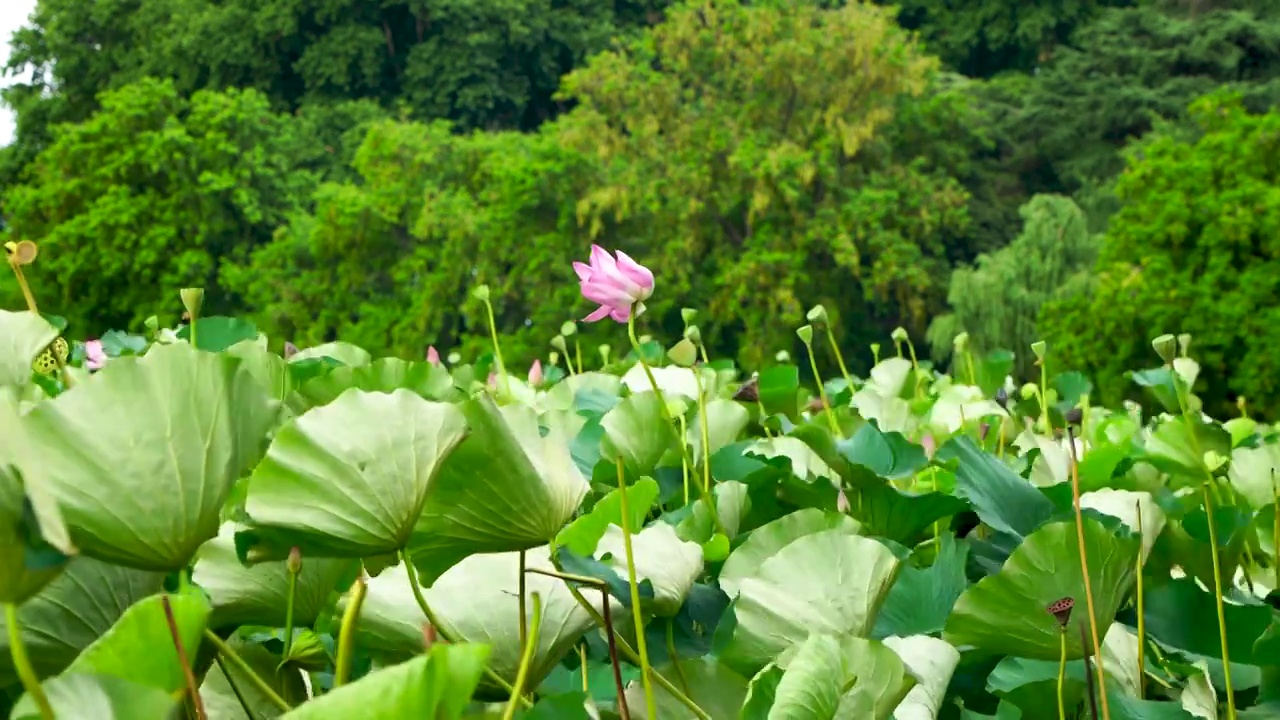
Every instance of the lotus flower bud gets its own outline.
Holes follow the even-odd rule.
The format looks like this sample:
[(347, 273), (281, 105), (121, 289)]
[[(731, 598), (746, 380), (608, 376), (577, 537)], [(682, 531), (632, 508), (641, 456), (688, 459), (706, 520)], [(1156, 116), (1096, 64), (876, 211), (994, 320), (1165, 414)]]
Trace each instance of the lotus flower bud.
[(786, 363), (790, 362), (790, 355), (788, 351), (784, 350), (779, 350), (775, 355), (775, 360), (780, 363)]
[(472, 296), (476, 299), (482, 302), (488, 302), (490, 298), (490, 289), (488, 285), (483, 283), (476, 286), (472, 289)]
[(1030, 399), (1035, 397), (1038, 392), (1038, 386), (1034, 383), (1026, 383), (1021, 387), (1020, 394), (1023, 399)]
[(461, 354), (455, 351), (450, 353), (447, 357), (447, 362), (451, 365), (455, 365), (459, 363), (462, 359)]
[(288, 572), (295, 575), (301, 572), (302, 566), (302, 559), (300, 549), (297, 547), (293, 547), (288, 554), (287, 565)]

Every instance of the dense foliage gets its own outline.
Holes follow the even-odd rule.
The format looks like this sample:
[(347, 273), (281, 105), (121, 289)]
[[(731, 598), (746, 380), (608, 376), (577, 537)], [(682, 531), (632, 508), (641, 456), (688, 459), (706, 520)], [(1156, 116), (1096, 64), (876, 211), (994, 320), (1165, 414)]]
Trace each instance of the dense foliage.
[[(0, 151), (0, 234), (40, 241), (44, 258), (30, 280), (47, 296), (77, 303), (61, 309), (79, 338), (146, 321), (157, 298), (191, 285), (206, 286), (211, 309), (244, 314), (281, 341), (318, 342), (344, 337), (376, 351), (420, 357), (427, 344), (471, 353), (485, 346), (484, 314), (466, 295), (475, 281), (490, 284), (511, 362), (528, 362), (549, 350), (548, 331), (587, 312), (568, 290), (563, 258), (599, 239), (650, 258), (668, 290), (649, 310), (663, 332), (679, 333), (684, 304), (712, 309), (699, 329), (715, 352), (756, 367), (779, 351), (802, 350), (790, 331), (815, 299), (827, 307), (834, 336), (856, 371), (870, 368), (868, 345), (900, 326), (945, 362), (954, 332), (964, 329), (975, 348), (1017, 347), (1050, 333), (1112, 398), (1127, 392), (1122, 376), (1147, 334), (1113, 332), (1155, 321), (1146, 307), (1121, 310), (1111, 325), (1036, 315), (1049, 298), (1080, 308), (1096, 281), (1106, 293), (1132, 226), (1162, 237), (1182, 236), (1173, 217), (1118, 186), (1126, 166), (1145, 167), (1139, 144), (1159, 124), (1168, 138), (1201, 132), (1188, 108), (1208, 92), (1233, 91), (1250, 117), (1264, 117), (1280, 98), (1280, 6), (1261, 0), (1106, 0), (865, 3), (824, 0), (571, 2), (398, 0), (383, 3), (231, 0), (40, 0), (29, 24), (15, 35), (8, 69), (32, 75), (3, 92), (17, 116), (17, 141)], [(1162, 329), (1195, 332), (1206, 358), (1238, 356), (1262, 337), (1239, 319), (1253, 301), (1199, 311), (1186, 325), (1172, 308)], [(1088, 236), (1106, 266), (1092, 267), (1087, 248), (1048, 251), (1036, 195), (1064, 197), (1084, 211)], [(1280, 410), (1280, 391), (1263, 361), (1252, 360), (1200, 388), (1216, 408), (1243, 394), (1258, 409)], [(1178, 264), (1200, 297), (1221, 292), (1222, 277), (1188, 270), (1168, 243), (1149, 261)], [(1199, 236), (1186, 239), (1214, 255), (1203, 262), (1266, 275), (1263, 264), (1222, 256), (1223, 244)], [(616, 332), (579, 327), (581, 344), (619, 343)], [(1173, 173), (1171, 192), (1197, 196), (1194, 175)], [(21, 307), (17, 286), (0, 280), (0, 307)], [(1241, 157), (1264, 188), (1266, 159)], [(1016, 269), (1034, 290), (1000, 280)], [(1204, 216), (1192, 232), (1234, 220)], [(1024, 357), (1015, 369), (1020, 378), (1036, 375)], [(835, 370), (832, 355), (822, 354), (819, 369)]]

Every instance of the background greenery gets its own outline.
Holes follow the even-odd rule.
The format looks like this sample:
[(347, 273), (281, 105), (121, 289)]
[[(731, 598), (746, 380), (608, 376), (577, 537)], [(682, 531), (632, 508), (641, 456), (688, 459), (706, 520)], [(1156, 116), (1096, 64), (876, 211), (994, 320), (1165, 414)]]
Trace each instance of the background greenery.
[[(560, 0), (41, 0), (29, 25), (15, 35), (9, 69), (33, 74), (3, 94), (17, 114), (17, 140), (0, 152), (0, 233), (39, 241), (42, 255), (30, 275), (44, 309), (67, 316), (77, 337), (138, 325), (151, 314), (176, 315), (178, 287), (205, 285), (210, 311), (249, 314), (266, 333), (304, 345), (340, 336), (372, 350), (420, 358), (427, 345), (478, 353), (485, 345), (480, 309), (466, 300), (473, 283), (491, 285), (508, 363), (526, 363), (548, 351), (551, 329), (588, 313), (569, 264), (595, 242), (624, 249), (652, 267), (660, 285), (644, 321), (652, 332), (679, 333), (681, 306), (701, 307), (700, 329), (715, 352), (757, 368), (788, 348), (808, 306), (822, 302), (857, 372), (872, 362), (868, 346), (901, 325), (947, 363), (954, 334), (966, 330), (976, 347), (1024, 350), (1033, 339), (1047, 338), (1057, 363), (1083, 370), (1108, 403), (1127, 394), (1125, 370), (1152, 362), (1149, 338), (1165, 332), (1192, 332), (1205, 402), (1216, 412), (1246, 395), (1252, 409), (1280, 412), (1280, 125), (1280, 5), (1260, 0), (962, 0), (904, 0), (895, 7), (825, 1), (692, 2)], [(612, 324), (588, 328), (587, 344), (622, 339)], [(16, 283), (2, 279), (0, 307), (22, 307)]]

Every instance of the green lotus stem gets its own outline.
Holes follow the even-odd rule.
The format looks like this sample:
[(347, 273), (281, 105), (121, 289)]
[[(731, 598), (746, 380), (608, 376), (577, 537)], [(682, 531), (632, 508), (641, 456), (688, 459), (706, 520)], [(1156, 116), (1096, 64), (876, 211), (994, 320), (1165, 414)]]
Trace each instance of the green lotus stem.
[(246, 716), (251, 720), (259, 720), (258, 716), (254, 711), (227, 667), (225, 663), (220, 655), (215, 655), (213, 659), (226, 679), (228, 684)]
[(496, 321), (492, 305), (489, 297), (484, 297), (483, 302), (486, 309), (488, 322), (491, 338), (503, 383), (506, 394), (510, 397), (510, 383), (506, 365), (503, 359), (499, 339), (496, 328)]
[(537, 568), (526, 568), (524, 572), (552, 577), (571, 582), (575, 582), (599, 588), (607, 588), (609, 584), (597, 578)]
[[(290, 656), (293, 638), (295, 611), (296, 585), (301, 571), (300, 555), (296, 555), (297, 547), (291, 551), (287, 566), (288, 578), (286, 605), (286, 612), (283, 645), (283, 657), (286, 661)], [(294, 557), (299, 558), (296, 562)]]
[(674, 619), (668, 618), (666, 624), (666, 630), (665, 635), (667, 651), (676, 672), (677, 678), (683, 691), (687, 694), (691, 694), (687, 679), (684, 674), (678, 658), (674, 637)]
[[(710, 456), (708, 418), (700, 370), (694, 367), (695, 386), (698, 393), (698, 408), (700, 423), (700, 432), (702, 444), (703, 494), (708, 503), (715, 505), (715, 500), (711, 489)], [(718, 508), (710, 508), (713, 512)], [(683, 436), (680, 443), (684, 442)]]
[(580, 342), (575, 335), (574, 345), (575, 359), (577, 364), (578, 372), (580, 373), (584, 372), (584, 369), (581, 351)]
[(913, 394), (918, 399), (920, 395), (920, 369), (914, 345), (909, 336), (904, 340), (908, 348), (913, 369)]
[[(618, 657), (617, 649), (621, 638), (614, 628), (611, 613), (611, 597), (607, 588), (601, 588), (603, 619), (603, 626), (606, 633), (609, 657), (616, 691), (617, 709), (621, 720), (631, 720), (630, 710), (625, 694), (625, 689), (621, 674), (621, 667)], [(580, 593), (572, 589), (575, 599), (582, 600)], [(584, 679), (586, 671), (584, 667)]]
[[(519, 646), (522, 652), (526, 649), (528, 626), (526, 618), (526, 594), (527, 590), (526, 565), (526, 551), (522, 549), (519, 553), (518, 594), (518, 611), (519, 615), (518, 632)], [(538, 611), (535, 603), (535, 619)]]
[(166, 592), (160, 596), (162, 606), (165, 616), (167, 627), (170, 633), (178, 661), (183, 671), (184, 679), (191, 702), (198, 720), (207, 720), (207, 716), (194, 674), (185, 649), (181, 639), (181, 635), (175, 619), (169, 596)]
[(219, 654), (228, 660), (242, 673), (246, 676), (255, 687), (261, 693), (274, 705), (285, 713), (292, 709), (288, 703), (267, 683), (221, 638), (210, 630), (206, 628), (204, 635), (205, 640), (213, 645)]
[[(674, 430), (678, 432), (678, 426), (666, 405), (665, 399), (650, 368), (644, 358), (642, 349), (635, 332), (635, 308), (633, 307), (628, 320), (627, 326), (629, 339), (637, 355), (638, 362), (642, 368), (657, 399), (661, 416), (666, 424)], [(718, 512), (713, 499), (708, 497), (707, 500), (713, 525), (717, 531), (727, 535), (718, 516)], [(683, 435), (678, 438), (677, 446), (680, 450), (683, 461), (691, 466), (693, 465), (688, 448)], [(693, 371), (696, 375), (700, 371), (694, 367)]]
[[(411, 561), (407, 553), (403, 550), (399, 552), (401, 560), (404, 564), (414, 598), (438, 636), (446, 642), (452, 644), (456, 644), (456, 640), (441, 624), (427, 603), (422, 593), (416, 568)], [(483, 673), (485, 677), (508, 693), (512, 692), (513, 686), (486, 665)], [(521, 699), (526, 707), (532, 707), (533, 703), (526, 699)]]
[(632, 543), (624, 463), (619, 457), (616, 461), (621, 507), (621, 519), (624, 550), (633, 615), (635, 621), (637, 646), (642, 674), (642, 682), (648, 715), (651, 720), (656, 720), (658, 716), (650, 676), (650, 666), (647, 653), (644, 618), (636, 572)]
[[(1138, 681), (1137, 691), (1139, 700), (1144, 699), (1145, 675), (1145, 647), (1144, 584), (1143, 580), (1144, 560), (1142, 553), (1142, 546), (1140, 546), (1137, 563), (1136, 588), (1137, 633), (1138, 645), (1137, 655)], [(1141, 540), (1144, 532), (1141, 506), (1141, 502), (1136, 503), (1138, 532)]]
[(1193, 423), (1189, 396), (1190, 388), (1185, 386), (1175, 371), (1173, 380), (1184, 423), (1189, 434), (1193, 452), (1205, 474), (1206, 479), (1202, 487), (1210, 544), (1216, 607), (1223, 666), (1224, 690), (1227, 699), (1228, 715), (1227, 720), (1236, 720), (1236, 712), (1230, 664), (1223, 594), (1223, 587), (1220, 556), (1212, 493), (1215, 483), (1212, 472), (1204, 464), (1204, 455)]
[(1051, 432), (1050, 421), (1046, 399), (1047, 379), (1047, 365), (1043, 359), (1037, 359), (1037, 364), (1040, 368), (1040, 384), (1038, 388), (1038, 395), (1041, 412), (1040, 421), (1042, 426), (1041, 431), (1047, 433)]
[(966, 348), (964, 353), (967, 363), (969, 374), (970, 385), (975, 386), (977, 385), (976, 368), (972, 352)]
[(582, 690), (585, 695), (590, 696), (589, 687), (588, 665), (587, 650), (587, 646), (585, 642), (578, 645), (578, 651), (580, 664), (580, 668), (582, 673)]
[(835, 339), (833, 331), (829, 322), (822, 322), (825, 332), (836, 359), (842, 375), (849, 387), (852, 388), (852, 380), (841, 352)]
[(20, 680), (27, 694), (31, 696), (37, 707), (43, 720), (55, 720), (55, 715), (49, 700), (42, 687), (38, 676), (30, 662), (21, 633), (17, 611), (17, 605), (13, 603), (5, 603), (5, 616), (11, 655)]
[(817, 367), (815, 355), (811, 342), (804, 342), (811, 369), (814, 375), (815, 382), (817, 385), (820, 398), (824, 407), (826, 416), (834, 439), (838, 440), (841, 436), (839, 426), (834, 416), (832, 407), (826, 394), (822, 379)]
[(333, 686), (335, 688), (341, 687), (349, 680), (355, 644), (355, 632), (363, 602), (367, 592), (367, 582), (362, 573), (357, 579), (350, 592), (348, 603), (342, 618), (337, 645), (337, 655)]
[[(638, 654), (626, 641), (621, 635), (616, 632), (608, 631), (613, 626), (601, 614), (581, 593), (578, 589), (570, 585), (568, 589), (570, 593), (579, 604), (592, 618), (595, 623), (607, 631), (611, 640), (628, 660), (632, 663), (638, 665), (640, 661)], [(653, 680), (678, 702), (685, 706), (694, 716), (698, 720), (712, 720), (711, 716), (699, 706), (666, 677), (650, 669)], [(608, 597), (603, 600), (607, 609)]]
[[(684, 504), (688, 505), (690, 500), (689, 495), (689, 467), (682, 457), (682, 474), (683, 494)], [(684, 417), (678, 417), (682, 439), (687, 436), (687, 424)]]
[(1273, 560), (1272, 564), (1275, 583), (1280, 583), (1280, 483), (1277, 482), (1277, 471), (1273, 468), (1271, 472), (1271, 477), (1273, 488)]
[(1071, 460), (1070, 471), (1078, 546), (1093, 649), (1093, 656), (1099, 660), (1093, 664), (1097, 673), (1099, 693), (1101, 697), (1102, 712), (1104, 720), (1110, 720), (1108, 700), (1106, 690), (1105, 670), (1101, 661), (1101, 644), (1098, 633), (1098, 624), (1088, 565), (1079, 485), (1078, 462), (1075, 451), (1075, 443), (1072, 429), (1069, 425), (1066, 429)]
[(523, 645), (520, 664), (517, 672), (516, 679), (503, 715), (503, 720), (512, 720), (522, 697), (524, 687), (527, 682), (534, 653), (537, 646), (541, 622), (542, 607), (540, 594), (535, 592), (531, 596), (532, 606), (532, 627), (527, 642)]
[(1057, 677), (1057, 703), (1059, 720), (1066, 720), (1066, 716), (1064, 692), (1065, 673), (1067, 657), (1067, 643), (1065, 625), (1060, 629), (1060, 660)]

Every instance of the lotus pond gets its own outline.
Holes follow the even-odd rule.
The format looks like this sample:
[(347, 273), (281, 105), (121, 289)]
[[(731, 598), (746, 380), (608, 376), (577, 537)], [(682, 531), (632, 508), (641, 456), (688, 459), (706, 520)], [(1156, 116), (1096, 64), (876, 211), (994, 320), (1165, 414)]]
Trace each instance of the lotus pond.
[[(694, 327), (674, 344), (637, 336), (630, 354), (599, 358), (558, 335), (556, 364), (505, 373), (499, 351), (473, 362), (379, 358), (343, 342), (276, 353), (249, 322), (216, 316), (141, 336), (112, 332), (90, 347), (60, 342), (58, 320), (30, 312), (0, 312), (0, 597), (6, 609), (0, 661), (0, 714), (11, 718), (124, 719), (614, 718), (823, 720), (1280, 718), (1280, 598), (1277, 592), (1277, 432), (1246, 414), (1221, 423), (1200, 413), (1187, 341), (1158, 340), (1150, 369), (1133, 374), (1148, 403), (1109, 410), (1088, 405), (1089, 382), (1076, 372), (1054, 372), (1052, 348), (1035, 347), (1044, 375), (1021, 387), (1009, 382), (1010, 352), (975, 357), (961, 344), (956, 378), (919, 363), (902, 337), (887, 345), (867, 379), (841, 374), (816, 386), (784, 359), (752, 375), (706, 357)], [(820, 315), (800, 336), (814, 352), (827, 352)]]

